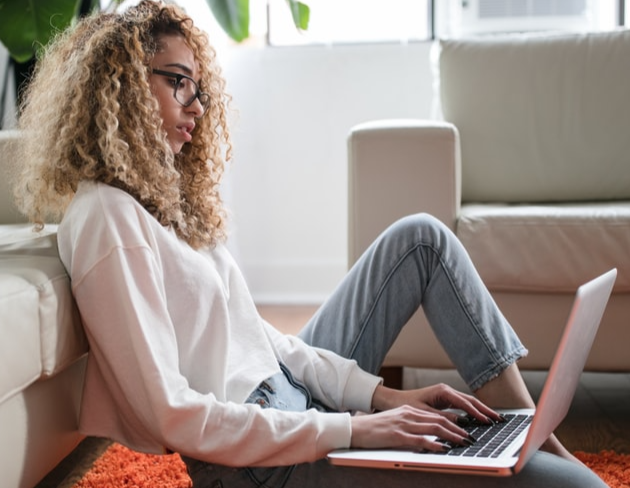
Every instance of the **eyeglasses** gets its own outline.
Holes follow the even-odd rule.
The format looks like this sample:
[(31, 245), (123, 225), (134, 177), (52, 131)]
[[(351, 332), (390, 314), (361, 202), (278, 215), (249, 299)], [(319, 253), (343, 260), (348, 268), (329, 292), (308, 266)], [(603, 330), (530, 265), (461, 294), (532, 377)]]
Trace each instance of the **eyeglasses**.
[(173, 96), (179, 103), (185, 107), (190, 106), (198, 98), (203, 108), (203, 113), (205, 113), (210, 104), (210, 94), (203, 92), (201, 92), (198, 85), (193, 79), (186, 75), (157, 69), (153, 69), (151, 73), (175, 79)]

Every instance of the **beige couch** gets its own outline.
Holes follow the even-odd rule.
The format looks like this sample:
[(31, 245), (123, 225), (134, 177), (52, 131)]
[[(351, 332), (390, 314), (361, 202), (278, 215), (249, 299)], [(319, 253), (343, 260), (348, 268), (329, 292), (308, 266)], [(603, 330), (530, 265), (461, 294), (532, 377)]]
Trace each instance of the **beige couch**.
[[(442, 220), (460, 237), (497, 302), (531, 352), (521, 365), (529, 369), (547, 369), (578, 285), (615, 266), (619, 269), (618, 279), (587, 365), (587, 370), (630, 371), (630, 91), (630, 31), (594, 34), (501, 36), (464, 40), (444, 40), (435, 45), (433, 63), (443, 120), (395, 120), (368, 122), (352, 129), (349, 139), (349, 260), (351, 265), (380, 231), (402, 215), (428, 211)], [(451, 367), (419, 311), (385, 360), (387, 365), (438, 368)]]
[(70, 289), (69, 280), (57, 254), (54, 226), (47, 226), (41, 233), (34, 233), (31, 225), (27, 224), (14, 207), (9, 184), (9, 175), (18, 163), (12, 156), (11, 146), (19, 139), (16, 132), (0, 131), (0, 330), (3, 336), (0, 345), (0, 485), (7, 488), (32, 487), (62, 460), (80, 441), (77, 424), (87, 345)]

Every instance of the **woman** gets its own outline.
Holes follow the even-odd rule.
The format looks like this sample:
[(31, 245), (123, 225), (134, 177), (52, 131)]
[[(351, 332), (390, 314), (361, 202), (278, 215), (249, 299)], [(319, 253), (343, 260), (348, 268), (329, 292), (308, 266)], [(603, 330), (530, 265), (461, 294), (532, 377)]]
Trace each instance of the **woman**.
[[(458, 425), (458, 415), (441, 409), (454, 406), (483, 422), (502, 421), (492, 408), (533, 406), (515, 362), (527, 352), (497, 309), (457, 239), (435, 219), (425, 215), (411, 216), (393, 225), (371, 247), (298, 338), (283, 336), (260, 318), (241, 275), (225, 247), (225, 214), (217, 187), (231, 151), (223, 79), (205, 35), (179, 9), (145, 1), (121, 14), (101, 14), (85, 20), (56, 40), (40, 62), (26, 98), (20, 122), (27, 139), (22, 157), (24, 169), (17, 193), (24, 211), (39, 225), (49, 216), (63, 217), (58, 231), (59, 253), (72, 281), (72, 287), (91, 347), (79, 426), (84, 434), (108, 437), (144, 452), (178, 451), (186, 462), (195, 487), (238, 486), (298, 487), (327, 485), (334, 486), (488, 486), (606, 486), (551, 437), (544, 448), (554, 454), (538, 453), (522, 473), (507, 480), (333, 467), (323, 457), (332, 449), (347, 447), (411, 447), (441, 452), (450, 448), (430, 435), (459, 446), (474, 442)], [(403, 324), (421, 304), (437, 335), (476, 396), (461, 393), (442, 385), (407, 392), (389, 389), (374, 375)]]

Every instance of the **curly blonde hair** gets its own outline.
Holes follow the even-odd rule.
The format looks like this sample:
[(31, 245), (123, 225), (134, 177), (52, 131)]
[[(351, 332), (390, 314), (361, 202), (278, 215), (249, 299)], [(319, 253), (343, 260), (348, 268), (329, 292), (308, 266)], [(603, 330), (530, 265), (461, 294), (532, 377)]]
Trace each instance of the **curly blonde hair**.
[[(55, 39), (38, 62), (34, 76), (26, 91), (19, 121), (25, 140), (19, 153), (22, 169), (16, 188), (16, 198), (21, 209), (39, 227), (46, 221), (61, 219), (81, 180), (92, 180), (118, 187), (128, 192), (164, 226), (172, 226), (178, 235), (195, 248), (212, 246), (225, 238), (225, 214), (218, 186), (232, 148), (227, 123), (227, 108), (230, 98), (225, 92), (225, 82), (206, 35), (193, 25), (193, 21), (175, 6), (146, 0), (122, 13), (101, 13), (85, 18)], [(211, 105), (195, 126), (192, 140), (175, 156), (171, 150), (164, 132), (158, 103), (150, 88), (151, 60), (159, 48), (162, 36), (174, 34), (182, 35), (199, 65), (200, 89), (210, 95)]]

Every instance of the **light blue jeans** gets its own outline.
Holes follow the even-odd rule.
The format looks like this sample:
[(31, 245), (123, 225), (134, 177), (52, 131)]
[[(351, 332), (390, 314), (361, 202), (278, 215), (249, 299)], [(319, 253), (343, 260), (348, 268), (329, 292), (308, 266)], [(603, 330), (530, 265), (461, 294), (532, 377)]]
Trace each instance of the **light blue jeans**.
[[(300, 333), (300, 337), (311, 345), (332, 350), (345, 357), (353, 358), (367, 371), (377, 373), (388, 350), (411, 315), (422, 306), (437, 337), (463, 378), (472, 390), (476, 390), (526, 353), (524, 348), (490, 296), (458, 239), (439, 221), (424, 213), (401, 219), (385, 231), (363, 255), (329, 299)], [(373, 487), (394, 486), (401, 488), (426, 486), (431, 488), (514, 487), (554, 487), (593, 488), (606, 486), (596, 475), (586, 468), (545, 453), (537, 453), (520, 474), (507, 478), (496, 478), (400, 471), (336, 467), (324, 460), (287, 467), (267, 468), (228, 468), (185, 458), (195, 488), (242, 488)], [(264, 408), (302, 409), (304, 405), (314, 406), (310, 394), (294, 381), (290, 373), (283, 367), (283, 373), (275, 376), (256, 390), (248, 401), (258, 403)]]

